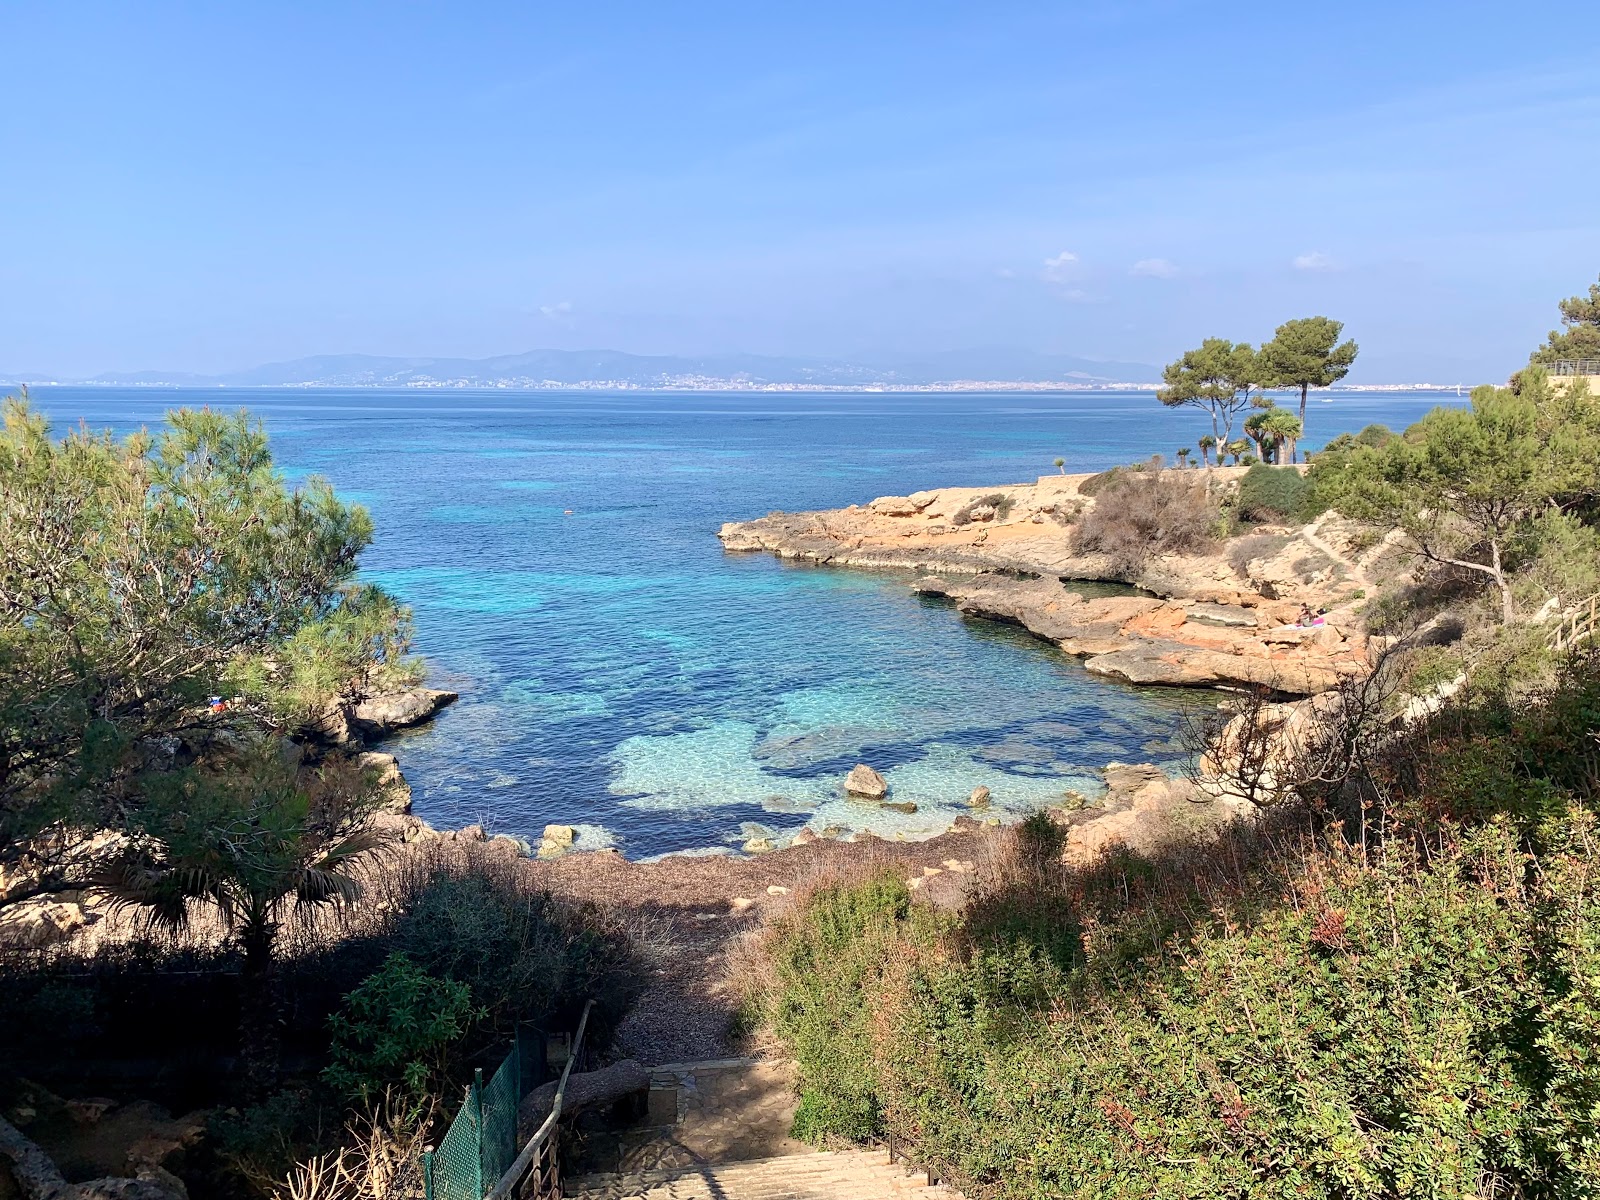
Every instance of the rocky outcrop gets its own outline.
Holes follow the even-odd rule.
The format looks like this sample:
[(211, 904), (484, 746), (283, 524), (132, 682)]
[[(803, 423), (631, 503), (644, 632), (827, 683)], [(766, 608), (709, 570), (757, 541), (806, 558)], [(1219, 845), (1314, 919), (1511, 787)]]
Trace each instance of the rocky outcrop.
[(174, 1175), (157, 1165), (142, 1164), (135, 1168), (133, 1177), (108, 1177), (77, 1183), (68, 1182), (54, 1162), (41, 1148), (4, 1118), (0, 1118), (0, 1157), (8, 1161), (10, 1176), (23, 1200), (188, 1200), (187, 1189)]
[(400, 769), (398, 759), (395, 755), (373, 751), (362, 751), (353, 756), (354, 763), (367, 775), (382, 796), (381, 805), (384, 810), (397, 813), (406, 813), (410, 811), (412, 796), (409, 785)]
[(912, 585), (918, 593), (951, 599), (963, 615), (1014, 622), (1071, 654), (1083, 657), (1089, 671), (1132, 684), (1178, 686), (1260, 686), (1283, 694), (1306, 695), (1331, 690), (1345, 677), (1367, 670), (1368, 640), (1350, 615), (1312, 628), (1294, 625), (1299, 606), (1253, 596), (1253, 606), (1142, 596), (1086, 598), (1059, 579), (1027, 579), (1005, 574), (989, 573), (953, 579), (926, 577)]
[(1205, 803), (1190, 780), (1171, 777), (1154, 765), (1111, 763), (1104, 770), (1107, 793), (1095, 807), (1074, 812), (1052, 811), (1052, 819), (1068, 827), (1062, 859), (1074, 863), (1088, 863), (1116, 844), (1138, 851), (1151, 852), (1173, 842), (1212, 835), (1245, 808), (1224, 798)]
[(355, 706), (351, 714), (351, 724), (355, 731), (368, 740), (382, 737), (398, 730), (414, 726), (430, 719), (443, 708), (459, 698), (458, 692), (417, 687), (373, 696)]
[[(719, 535), (729, 551), (768, 551), (781, 557), (832, 565), (911, 569), (925, 573), (912, 587), (924, 595), (948, 597), (965, 616), (1013, 622), (1085, 660), (1088, 670), (1126, 683), (1177, 686), (1258, 686), (1289, 695), (1319, 694), (1368, 669), (1369, 645), (1354, 611), (1371, 581), (1355, 527), (1328, 516), (1299, 529), (1262, 529), (1203, 555), (1154, 555), (1130, 578), (1101, 555), (1079, 555), (1072, 547), (1071, 523), (1095, 501), (1078, 490), (1087, 477), (1062, 475), (997, 489), (954, 488), (884, 498), (842, 510), (770, 516), (723, 526)], [(1149, 593), (1087, 599), (1069, 585), (1083, 580), (1133, 583)], [(1329, 610), (1324, 625), (1302, 628), (1295, 623), (1303, 605)], [(1216, 468), (1211, 475), (1224, 487), (1242, 471)]]
[(89, 921), (81, 904), (51, 899), (40, 899), (8, 905), (0, 918), (0, 948), (39, 949), (66, 942)]

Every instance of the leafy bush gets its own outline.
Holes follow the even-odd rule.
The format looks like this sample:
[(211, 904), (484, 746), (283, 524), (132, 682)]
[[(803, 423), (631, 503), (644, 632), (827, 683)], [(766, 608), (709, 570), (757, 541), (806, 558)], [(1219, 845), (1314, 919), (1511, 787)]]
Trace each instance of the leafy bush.
[(1197, 553), (1213, 543), (1213, 528), (1221, 514), (1201, 475), (1154, 470), (1114, 472), (1099, 491), (1094, 508), (1077, 524), (1073, 541), (1077, 553), (1103, 553), (1111, 560), (1114, 570), (1123, 575), (1135, 575), (1152, 555), (1163, 553)]
[(1181, 846), (1150, 858), (1122, 851), (1082, 868), (1060, 865), (1058, 830), (1030, 821), (962, 914), (936, 916), (892, 878), (817, 891), (774, 930), (769, 1020), (798, 1062), (805, 1090), (796, 1131), (812, 1139), (894, 1134), (914, 1144), (919, 1161), (975, 1196), (1032, 1197), (1594, 1197), (1600, 1189), (1600, 871), (1600, 822), (1583, 804), (1600, 783), (1600, 758), (1589, 735), (1600, 721), (1600, 656), (1585, 656), (1539, 696), (1490, 691), (1445, 712), (1385, 751), (1373, 787), (1401, 799), (1382, 819), (1345, 826), (1306, 807), (1229, 828), (1214, 846)]
[(475, 1011), (468, 985), (430, 976), (402, 953), (394, 953), (348, 996), (343, 1010), (332, 1017), (332, 1061), (322, 1076), (332, 1087), (366, 1106), (393, 1088), (418, 1105), (442, 1088), (452, 1046), (464, 1036), (470, 1022), (481, 1014)]
[(1236, 507), (1237, 516), (1242, 520), (1257, 522), (1290, 520), (1298, 518), (1311, 488), (1300, 472), (1292, 468), (1257, 464), (1250, 467), (1240, 481)]
[(567, 904), (538, 889), (517, 859), (487, 857), (464, 865), (440, 859), (427, 867), (419, 878), (410, 882), (391, 944), (432, 976), (466, 985), (479, 1016), (464, 1048), (467, 1054), (505, 1044), (519, 1021), (574, 1028), (586, 998), (597, 1000), (590, 1022), (591, 1045), (603, 1047), (641, 990), (645, 972), (636, 946), (614, 919), (594, 906)]
[(901, 879), (884, 874), (852, 887), (823, 888), (808, 899), (774, 945), (776, 993), (767, 998), (766, 1018), (800, 1058), (800, 1102), (795, 1121), (796, 1135), (816, 1140), (830, 1134), (861, 1140), (875, 1134), (881, 1125), (876, 1083), (861, 1049), (872, 1041), (872, 1015), (864, 1001), (878, 985), (887, 966), (886, 953), (910, 910), (910, 891)]

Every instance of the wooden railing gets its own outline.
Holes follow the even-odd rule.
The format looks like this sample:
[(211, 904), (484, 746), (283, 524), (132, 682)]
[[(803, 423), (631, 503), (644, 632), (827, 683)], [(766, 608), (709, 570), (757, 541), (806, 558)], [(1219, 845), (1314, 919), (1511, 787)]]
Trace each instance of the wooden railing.
[(1566, 611), (1547, 635), (1547, 644), (1552, 651), (1561, 652), (1594, 642), (1600, 637), (1600, 595), (1594, 595)]
[(594, 1003), (591, 999), (585, 1006), (555, 1093), (550, 1113), (526, 1144), (504, 1176), (487, 1194), (486, 1200), (560, 1200), (562, 1195), (558, 1130), (568, 1079), (580, 1054), (587, 1023)]

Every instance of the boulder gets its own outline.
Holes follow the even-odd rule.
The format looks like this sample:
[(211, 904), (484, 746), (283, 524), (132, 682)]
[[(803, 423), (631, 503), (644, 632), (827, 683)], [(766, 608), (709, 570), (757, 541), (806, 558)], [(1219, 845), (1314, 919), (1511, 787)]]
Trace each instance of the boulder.
[(573, 826), (560, 824), (549, 824), (544, 827), (542, 834), (542, 839), (556, 844), (569, 846), (575, 841), (577, 834)]
[(399, 691), (373, 696), (357, 705), (351, 714), (351, 721), (356, 731), (366, 737), (381, 737), (396, 730), (417, 725), (431, 718), (441, 709), (459, 698), (458, 693), (444, 690), (421, 688), (412, 688)]
[(985, 809), (989, 807), (991, 800), (991, 790), (986, 786), (980, 785), (972, 789), (967, 799), (967, 806), (974, 809)]
[(882, 799), (888, 793), (888, 786), (882, 775), (866, 764), (857, 764), (849, 772), (845, 781), (845, 789), (849, 794), (870, 799)]
[[(563, 1098), (562, 1117), (566, 1118), (594, 1108), (610, 1105), (629, 1096), (646, 1091), (650, 1085), (650, 1072), (635, 1060), (627, 1059), (598, 1070), (570, 1075)], [(531, 1137), (551, 1111), (559, 1081), (553, 1080), (533, 1089), (521, 1103), (518, 1113), (518, 1133), (519, 1143)]]

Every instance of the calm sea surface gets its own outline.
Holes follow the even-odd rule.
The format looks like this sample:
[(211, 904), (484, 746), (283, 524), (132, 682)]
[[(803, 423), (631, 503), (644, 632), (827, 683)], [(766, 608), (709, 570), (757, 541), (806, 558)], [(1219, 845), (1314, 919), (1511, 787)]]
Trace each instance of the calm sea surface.
[[(725, 555), (714, 533), (724, 520), (854, 503), (930, 487), (1031, 481), (1063, 456), (1070, 470), (1092, 470), (1193, 444), (1209, 425), (1194, 413), (1165, 411), (1150, 394), (676, 394), (373, 390), (194, 390), (36, 388), (33, 401), (62, 429), (78, 420), (127, 431), (177, 406), (246, 406), (266, 421), (280, 467), (293, 479), (317, 472), (372, 511), (378, 528), (365, 573), (413, 606), (431, 682), (463, 694), (431, 727), (396, 740), (418, 813), (442, 828), (475, 822), (535, 840), (549, 821), (579, 825), (581, 845), (618, 844), (630, 857), (738, 845), (755, 833), (790, 834), (806, 824), (914, 837), (944, 829), (974, 785), (991, 787), (997, 808), (1015, 813), (1099, 787), (1094, 771), (1109, 761), (1172, 760), (1182, 712), (1207, 698), (1175, 690), (1137, 690), (1096, 679), (1050, 647), (1008, 627), (962, 621), (949, 607), (910, 596), (904, 575), (783, 565), (766, 556)], [(1309, 445), (1376, 420), (1401, 427), (1452, 395), (1381, 393), (1312, 401)], [(873, 763), (916, 814), (886, 811), (842, 797), (841, 776), (857, 761)]]

